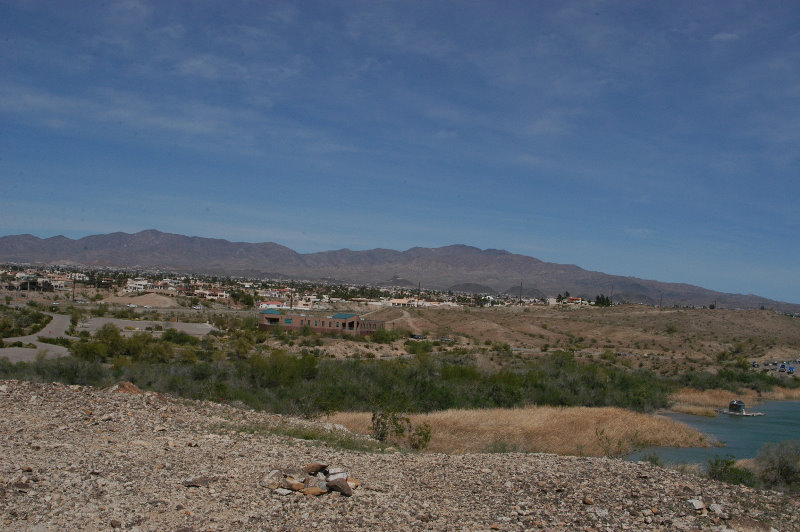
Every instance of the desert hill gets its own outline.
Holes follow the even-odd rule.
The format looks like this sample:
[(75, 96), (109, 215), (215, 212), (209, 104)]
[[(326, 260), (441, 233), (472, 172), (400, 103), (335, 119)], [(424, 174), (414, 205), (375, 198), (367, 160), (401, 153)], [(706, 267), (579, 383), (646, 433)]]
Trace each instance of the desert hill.
[(135, 234), (117, 233), (90, 236), (75, 240), (59, 236), (43, 239), (28, 234), (0, 237), (0, 261), (12, 262), (85, 265), (95, 267), (140, 268), (219, 275), (306, 279), (310, 280), (327, 279), (363, 284), (388, 285), (393, 279), (405, 286), (414, 286), (420, 283), (426, 288), (445, 290), (455, 287), (479, 287), (498, 292), (506, 290), (517, 296), (521, 283), (525, 294), (540, 294), (553, 297), (565, 292), (593, 300), (598, 294), (613, 295), (615, 301), (652, 304), (661, 302), (667, 306), (706, 306), (714, 303), (721, 308), (757, 308), (763, 306), (791, 312), (800, 312), (800, 305), (780, 302), (753, 295), (727, 294), (691, 285), (612, 275), (583, 269), (578, 266), (544, 262), (535, 258), (494, 249), (483, 250), (465, 245), (455, 245), (436, 248), (415, 247), (405, 251), (382, 249), (355, 251), (347, 249), (301, 254), (276, 243), (249, 243), (179, 235), (147, 230)]
[[(328, 530), (703, 530), (797, 530), (800, 525), (799, 501), (781, 494), (724, 484), (647, 464), (600, 458), (511, 453), (452, 455), (397, 452), (379, 453), (342, 450), (313, 440), (297, 439), (290, 434), (340, 430), (331, 426), (207, 402), (179, 401), (150, 392), (143, 393), (130, 383), (106, 389), (0, 380), (0, 457), (0, 523), (7, 530), (292, 530), (309, 528)], [(307, 466), (326, 466), (325, 480), (308, 479)], [(331, 480), (336, 475), (347, 477), (347, 482)], [(290, 478), (305, 478), (298, 487)]]

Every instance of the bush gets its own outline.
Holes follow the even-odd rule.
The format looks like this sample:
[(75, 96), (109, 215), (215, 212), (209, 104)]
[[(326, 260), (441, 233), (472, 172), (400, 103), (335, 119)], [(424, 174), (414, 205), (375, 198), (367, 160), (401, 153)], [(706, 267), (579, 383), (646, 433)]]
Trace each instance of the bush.
[(396, 340), (400, 337), (396, 331), (391, 331), (384, 329), (379, 329), (372, 333), (371, 337), (372, 341), (381, 344), (386, 344), (391, 343)]
[(760, 472), (760, 478), (766, 487), (796, 492), (800, 490), (800, 440), (790, 440), (781, 442), (765, 444), (759, 451), (756, 457), (756, 463)]
[(423, 423), (416, 426), (412, 424), (409, 418), (396, 411), (389, 409), (374, 410), (372, 414), (372, 422), (371, 426), (373, 436), (378, 440), (382, 442), (393, 440), (398, 443), (404, 444), (413, 449), (419, 451), (424, 450), (429, 444), (432, 434), (432, 429), (429, 423)]
[(708, 461), (708, 475), (711, 479), (731, 484), (737, 484), (751, 487), (755, 486), (757, 480), (754, 473), (745, 469), (735, 467), (735, 458), (729, 454), (725, 459), (717, 456), (713, 459)]
[(415, 355), (419, 354), (423, 354), (432, 352), (433, 348), (432, 342), (426, 340), (420, 341), (409, 340), (405, 344), (405, 346), (407, 353)]
[(162, 332), (161, 338), (163, 341), (167, 341), (179, 345), (197, 345), (201, 342), (199, 339), (187, 333), (179, 331), (173, 328), (169, 328)]

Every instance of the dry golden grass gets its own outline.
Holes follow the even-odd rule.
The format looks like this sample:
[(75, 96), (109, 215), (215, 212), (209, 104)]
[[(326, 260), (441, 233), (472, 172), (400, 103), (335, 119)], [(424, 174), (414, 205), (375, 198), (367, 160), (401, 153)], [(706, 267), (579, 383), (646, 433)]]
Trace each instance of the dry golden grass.
[(753, 404), (757, 395), (755, 391), (748, 389), (737, 392), (732, 392), (728, 390), (718, 389), (700, 390), (684, 388), (670, 395), (670, 400), (677, 403), (672, 409), (678, 411), (685, 411), (677, 409), (680, 407), (684, 409), (690, 407), (719, 408), (726, 408), (731, 400), (736, 399), (742, 400), (747, 404)]
[[(692, 428), (664, 417), (637, 413), (618, 408), (595, 408), (527, 407), (514, 409), (450, 410), (409, 416), (413, 424), (429, 423), (432, 428), (432, 438), (426, 451), (456, 454), (501, 451), (542, 452), (566, 455), (613, 456), (624, 455), (641, 446), (705, 446), (709, 444), (706, 437)], [(371, 413), (345, 413), (332, 415), (328, 421), (341, 424), (356, 432), (370, 434)]]
[(710, 407), (690, 405), (685, 405), (677, 404), (670, 409), (675, 412), (693, 415), (698, 416), (711, 417), (715, 417), (717, 414), (715, 409)]
[(800, 389), (790, 389), (777, 387), (772, 390), (761, 394), (751, 389), (742, 389), (737, 392), (719, 389), (699, 390), (685, 388), (673, 393), (669, 398), (677, 404), (671, 407), (673, 411), (699, 415), (704, 415), (705, 409), (726, 408), (730, 401), (734, 399), (742, 400), (748, 406), (767, 401), (800, 400)]
[(793, 400), (800, 400), (800, 389), (790, 389), (777, 387), (772, 390), (763, 393), (760, 398), (761, 401), (770, 401)]

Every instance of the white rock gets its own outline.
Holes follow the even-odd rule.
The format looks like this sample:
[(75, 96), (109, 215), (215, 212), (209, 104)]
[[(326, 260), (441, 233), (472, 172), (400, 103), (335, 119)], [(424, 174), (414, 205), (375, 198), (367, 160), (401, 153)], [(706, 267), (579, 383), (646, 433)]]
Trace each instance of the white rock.
[(705, 504), (701, 500), (697, 499), (689, 499), (688, 504), (696, 511), (700, 511), (704, 509), (705, 508)]

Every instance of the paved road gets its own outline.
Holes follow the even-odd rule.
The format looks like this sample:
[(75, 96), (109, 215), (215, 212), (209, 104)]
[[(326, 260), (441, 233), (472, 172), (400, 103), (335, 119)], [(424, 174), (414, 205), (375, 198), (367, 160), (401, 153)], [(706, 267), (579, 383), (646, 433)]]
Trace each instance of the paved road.
[[(72, 338), (66, 332), (70, 324), (70, 316), (66, 315), (46, 313), (54, 318), (44, 329), (35, 334), (21, 337), (6, 338), (1, 341), (8, 344), (19, 341), (25, 344), (34, 344), (36, 348), (14, 347), (0, 349), (0, 358), (8, 358), (10, 362), (34, 361), (38, 354), (47, 358), (52, 358), (70, 355), (66, 347), (49, 344), (38, 341), (39, 337), (55, 338), (60, 337)], [(76, 331), (87, 331), (92, 334), (101, 328), (107, 323), (112, 323), (121, 330), (123, 336), (129, 336), (139, 332), (146, 332), (147, 327), (154, 329), (159, 326), (164, 330), (171, 328), (200, 338), (216, 328), (207, 323), (192, 323), (140, 320), (128, 320), (112, 318), (94, 317), (82, 322), (76, 327)], [(160, 336), (161, 332), (153, 331), (154, 336)]]

